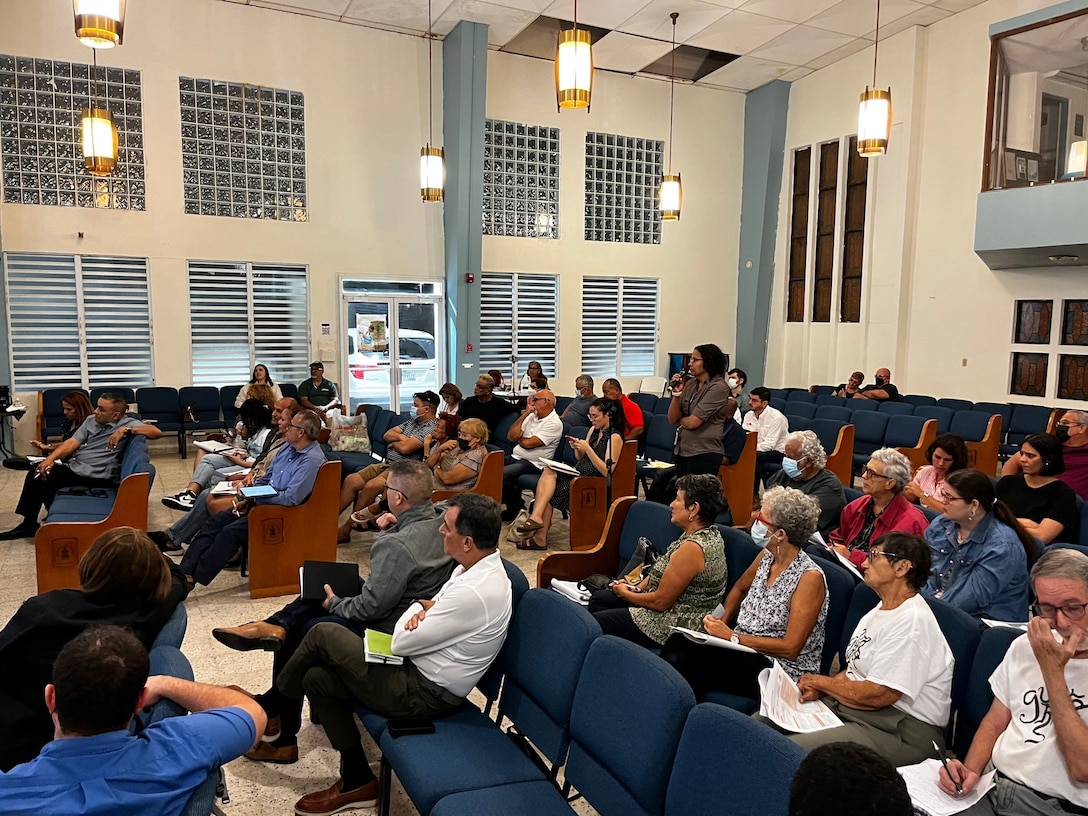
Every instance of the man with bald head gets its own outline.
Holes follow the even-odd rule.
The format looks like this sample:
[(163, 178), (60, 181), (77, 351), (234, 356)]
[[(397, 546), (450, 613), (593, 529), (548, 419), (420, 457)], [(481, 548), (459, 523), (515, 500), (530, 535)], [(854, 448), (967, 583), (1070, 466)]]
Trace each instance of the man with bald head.
[(900, 401), (901, 397), (899, 391), (891, 382), (891, 373), (889, 368), (879, 368), (875, 374), (875, 383), (864, 387), (858, 392), (854, 394), (854, 398), (881, 401)]
[(503, 502), (506, 506), (502, 517), (504, 521), (512, 521), (524, 506), (520, 490), (517, 485), (518, 478), (523, 474), (538, 472), (545, 466), (539, 460), (554, 457), (560, 440), (563, 434), (563, 424), (555, 410), (556, 397), (549, 389), (543, 389), (528, 397), (526, 408), (510, 428), (508, 439), (516, 445), (504, 468), (503, 483)]

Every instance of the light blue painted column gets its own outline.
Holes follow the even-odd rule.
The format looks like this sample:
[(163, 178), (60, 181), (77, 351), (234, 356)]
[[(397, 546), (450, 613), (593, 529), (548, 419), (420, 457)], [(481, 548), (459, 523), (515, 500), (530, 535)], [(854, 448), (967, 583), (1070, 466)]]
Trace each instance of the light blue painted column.
[[(479, 365), (480, 276), (482, 261), (482, 207), (483, 153), (487, 63), (487, 25), (462, 20), (443, 40), (442, 51), (443, 79), (443, 141), (447, 170), (447, 179), (443, 214), (448, 363), (450, 377), (466, 395), (471, 395)], [(466, 283), (466, 274), (474, 275), (474, 283)], [(471, 342), (472, 352), (466, 351)]]
[(737, 329), (734, 365), (746, 370), (749, 388), (764, 384), (769, 319), (776, 319), (770, 315), (770, 301), (774, 270), (774, 260), (790, 83), (775, 81), (747, 94), (745, 106), (741, 215), (737, 301)]

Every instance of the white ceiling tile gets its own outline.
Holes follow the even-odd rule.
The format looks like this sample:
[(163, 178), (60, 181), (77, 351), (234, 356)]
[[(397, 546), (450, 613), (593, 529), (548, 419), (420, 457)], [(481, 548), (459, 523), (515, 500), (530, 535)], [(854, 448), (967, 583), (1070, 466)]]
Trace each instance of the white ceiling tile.
[(779, 79), (786, 81), (792, 82), (802, 78), (813, 72), (813, 69), (801, 66), (793, 69), (782, 75)]
[[(317, 12), (324, 16), (328, 15), (341, 16), (349, 5), (351, 0), (276, 0), (276, 5), (283, 7), (293, 8), (303, 13), (312, 12)], [(261, 2), (253, 2), (252, 5), (267, 5), (263, 1)]]
[(742, 11), (733, 11), (717, 22), (711, 25), (697, 36), (688, 40), (687, 44), (740, 55), (747, 54), (778, 36), (793, 28), (794, 24), (747, 13)]
[(613, 31), (593, 44), (593, 59), (595, 67), (630, 73), (634, 73), (656, 61), (671, 51), (670, 43)]
[(810, 28), (806, 26), (798, 26), (785, 33), (750, 53), (752, 56), (795, 65), (804, 65), (815, 59), (848, 43), (853, 39), (846, 35)]
[[(617, 29), (622, 22), (649, 4), (650, 0), (578, 0), (578, 22), (588, 25), (611, 29)], [(549, 16), (567, 20), (573, 20), (574, 12), (574, 0), (555, 0), (542, 12)]]
[(313, 17), (327, 20), (338, 21), (341, 16), (341, 12), (330, 12), (317, 9), (305, 8), (295, 4), (290, 4), (279, 2), (271, 2), (268, 0), (251, 0), (249, 5), (278, 11)]
[[(875, 29), (876, 0), (842, 0), (836, 5), (807, 21), (806, 25), (858, 37), (872, 35)], [(881, 24), (887, 24), (921, 8), (921, 4), (912, 0), (882, 0), (880, 7)]]
[(433, 26), (433, 32), (445, 37), (462, 19), (488, 25), (488, 44), (494, 46), (501, 46), (519, 33), (539, 15), (532, 12), (509, 8), (480, 0), (454, 0)]
[(805, 21), (831, 7), (840, 0), (747, 0), (740, 8), (745, 11), (777, 19), (800, 23)]
[(872, 41), (862, 38), (857, 38), (848, 43), (809, 62), (806, 66), (817, 70), (828, 66), (864, 49), (873, 47)]
[(913, 26), (927, 26), (952, 15), (952, 12), (932, 6), (926, 6), (885, 25), (882, 23), (878, 39), (883, 40)]
[[(343, 16), (347, 20), (363, 21), (381, 25), (386, 25), (400, 29), (425, 32), (427, 28), (427, 0), (353, 0)], [(438, 20), (454, 0), (432, 0), (431, 11), (434, 20)]]
[(618, 27), (623, 32), (666, 40), (672, 40), (672, 22), (669, 15), (673, 12), (679, 12), (676, 27), (677, 43), (683, 43), (726, 15), (730, 9), (697, 0), (650, 0), (652, 1)]
[(941, 9), (957, 13), (981, 4), (984, 0), (937, 0), (932, 4)]
[(748, 56), (743, 56), (707, 76), (701, 82), (744, 91), (750, 91), (781, 77), (795, 67), (792, 66)]

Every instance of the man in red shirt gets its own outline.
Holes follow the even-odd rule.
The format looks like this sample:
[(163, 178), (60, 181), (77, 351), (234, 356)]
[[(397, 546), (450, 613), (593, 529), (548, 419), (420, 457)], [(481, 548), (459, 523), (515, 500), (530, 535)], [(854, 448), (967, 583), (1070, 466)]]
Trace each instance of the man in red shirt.
[(644, 433), (644, 422), (641, 409), (633, 402), (623, 394), (620, 382), (614, 378), (609, 378), (602, 383), (602, 396), (607, 399), (620, 401), (623, 408), (627, 427), (625, 439), (635, 439)]

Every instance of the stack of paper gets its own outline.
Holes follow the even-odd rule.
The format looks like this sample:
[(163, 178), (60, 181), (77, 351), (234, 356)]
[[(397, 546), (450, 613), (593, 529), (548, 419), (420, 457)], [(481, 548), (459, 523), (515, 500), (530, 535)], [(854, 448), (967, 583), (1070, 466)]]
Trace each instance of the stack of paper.
[(942, 766), (939, 759), (928, 759), (915, 765), (901, 767), (897, 769), (906, 783), (909, 794), (916, 811), (931, 816), (951, 816), (967, 809), (982, 799), (987, 792), (994, 787), (994, 771), (983, 774), (974, 788), (964, 795), (954, 797), (947, 794), (938, 786), (938, 779)]
[(551, 588), (555, 591), (576, 602), (587, 607), (591, 593), (587, 590), (580, 589), (577, 582), (571, 581), (565, 581), (554, 578), (551, 581)]
[(397, 656), (392, 652), (392, 635), (384, 633), (371, 629), (366, 629), (364, 635), (364, 653), (366, 662), (399, 665), (403, 664), (403, 657)]
[(798, 687), (781, 666), (778, 661), (774, 661), (772, 667), (760, 673), (761, 696), (760, 713), (788, 731), (795, 733), (808, 733), (843, 726), (842, 721), (820, 700), (802, 703)]

